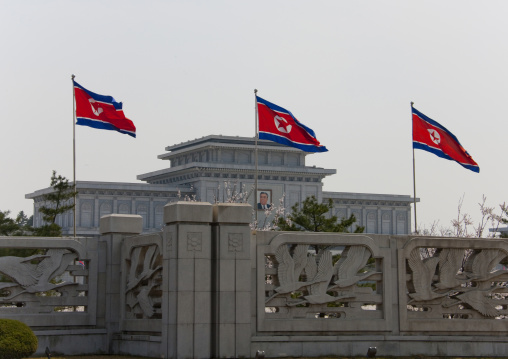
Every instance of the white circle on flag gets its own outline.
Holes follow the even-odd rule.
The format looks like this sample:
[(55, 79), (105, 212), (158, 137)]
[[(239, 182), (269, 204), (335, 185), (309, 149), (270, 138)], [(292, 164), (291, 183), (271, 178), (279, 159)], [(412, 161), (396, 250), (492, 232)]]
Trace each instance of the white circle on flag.
[(96, 102), (94, 99), (90, 98), (89, 100), (93, 113), (97, 116), (99, 116), (103, 111), (103, 109), (97, 105), (97, 110), (96, 107), (95, 109), (93, 104)]
[(429, 134), (432, 141), (433, 142), (437, 145), (439, 145), (441, 140), (438, 132), (432, 129), (428, 129)]
[(277, 115), (277, 116), (274, 117), (274, 122), (279, 132), (284, 133), (290, 133), (292, 126), (287, 123), (287, 120)]

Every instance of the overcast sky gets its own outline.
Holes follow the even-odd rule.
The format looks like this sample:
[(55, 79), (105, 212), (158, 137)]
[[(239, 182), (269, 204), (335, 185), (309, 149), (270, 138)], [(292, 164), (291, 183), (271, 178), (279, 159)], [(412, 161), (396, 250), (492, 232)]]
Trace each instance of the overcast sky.
[(48, 187), (52, 169), (72, 180), (72, 128), (73, 114), (71, 74), (75, 74), (77, 82), (96, 93), (111, 95), (124, 104), (124, 112), (137, 126), (137, 139), (115, 132), (77, 126), (77, 180), (137, 182), (136, 175), (165, 168), (168, 163), (157, 159), (166, 146), (211, 134), (254, 136), (254, 88), (259, 90), (258, 95), (291, 111), (301, 122), (313, 129), (329, 152), (307, 156), (307, 165), (337, 169), (337, 174), (324, 180), (324, 191), (413, 195), (411, 112), (409, 103), (414, 100), (416, 108), (453, 132), (480, 167), (479, 175), (425, 151), (416, 150), (416, 191), (421, 201), (417, 207), (418, 223), (428, 225), (436, 220), (446, 227), (457, 214), (457, 201), (465, 194), (463, 209), (478, 219), (478, 204), (484, 194), (491, 207), (508, 200), (507, 155), (508, 116), (504, 111), (508, 90), (508, 2), (504, 1), (202, 1), (0, 1), (0, 101), (2, 129), (0, 133), (1, 169), (0, 210), (33, 212), (33, 204), (24, 194)]

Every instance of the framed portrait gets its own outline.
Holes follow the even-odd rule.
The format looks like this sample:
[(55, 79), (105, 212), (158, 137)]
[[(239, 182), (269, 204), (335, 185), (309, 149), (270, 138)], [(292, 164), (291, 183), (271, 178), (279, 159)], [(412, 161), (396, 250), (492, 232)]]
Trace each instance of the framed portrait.
[(271, 208), (272, 196), (272, 190), (258, 189), (257, 192), (256, 200), (257, 204), (257, 209), (259, 210), (263, 210)]

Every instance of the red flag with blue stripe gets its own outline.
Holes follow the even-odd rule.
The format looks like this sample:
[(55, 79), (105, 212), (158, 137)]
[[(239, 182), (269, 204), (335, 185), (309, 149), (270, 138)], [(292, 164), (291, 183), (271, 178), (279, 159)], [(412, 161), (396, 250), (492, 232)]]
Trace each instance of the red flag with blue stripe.
[(106, 96), (97, 94), (86, 89), (73, 80), (75, 93), (77, 125), (87, 126), (99, 129), (109, 130), (113, 130), (136, 137), (136, 128), (131, 120), (125, 117), (122, 107), (122, 103), (117, 101), (111, 96)]
[(259, 139), (270, 140), (282, 144), (300, 149), (307, 152), (323, 152), (328, 151), (325, 146), (321, 145), (317, 139), (312, 129), (305, 126), (294, 117), (291, 112), (283, 108), (261, 98), (256, 96), (258, 112), (259, 135)]
[(462, 146), (456, 137), (444, 127), (437, 122), (431, 119), (414, 108), (412, 108), (413, 138), (413, 148), (420, 149), (433, 153), (442, 158), (455, 161), (464, 167), (472, 171), (479, 173), (479, 166)]

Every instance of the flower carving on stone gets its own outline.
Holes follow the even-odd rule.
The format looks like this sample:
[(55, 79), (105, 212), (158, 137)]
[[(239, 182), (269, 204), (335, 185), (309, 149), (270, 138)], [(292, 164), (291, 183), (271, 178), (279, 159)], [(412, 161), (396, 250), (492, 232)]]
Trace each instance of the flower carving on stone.
[(188, 233), (187, 238), (187, 250), (190, 251), (202, 251), (202, 238), (201, 233), (197, 232), (191, 232), (193, 233)]
[(229, 233), (228, 250), (231, 252), (242, 252), (243, 250), (243, 237), (241, 233), (231, 233), (230, 235)]
[(166, 241), (167, 245), (166, 248), (166, 252), (170, 253), (173, 249), (173, 233), (171, 232), (167, 232), (166, 235)]

